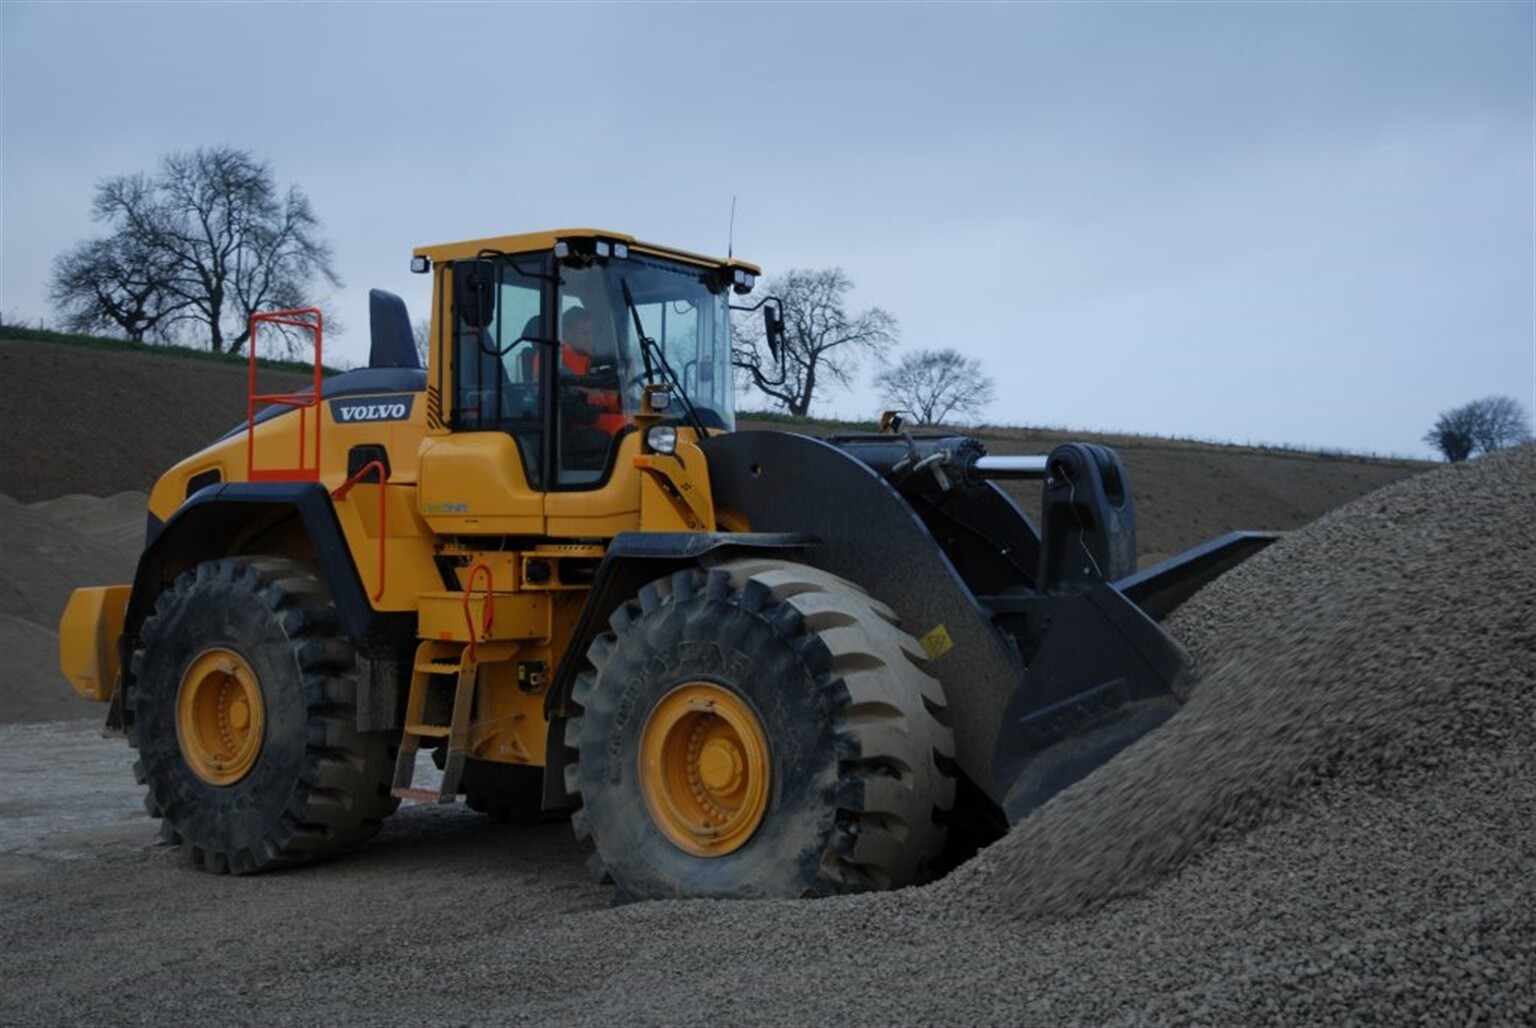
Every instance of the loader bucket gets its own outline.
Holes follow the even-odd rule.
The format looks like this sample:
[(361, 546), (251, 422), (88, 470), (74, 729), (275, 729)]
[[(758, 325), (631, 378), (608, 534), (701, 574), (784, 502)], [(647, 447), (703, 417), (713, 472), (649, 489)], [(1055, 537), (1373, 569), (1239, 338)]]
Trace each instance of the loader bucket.
[(1274, 538), (1250, 533), (1220, 540), (1138, 574), (1135, 569), (1134, 511), (1126, 470), (1112, 449), (1069, 443), (1034, 463), (1014, 462), (996, 473), (1046, 478), (1041, 531), (988, 476), (990, 460), (976, 439), (861, 436), (820, 440), (790, 433), (759, 431), (715, 436), (704, 442), (716, 504), (744, 516), (754, 532), (794, 532), (817, 539), (806, 559), (856, 583), (893, 608), (928, 655), (927, 669), (945, 686), (960, 771), (1012, 824), (1172, 715), (1182, 703), (1189, 659), (1121, 584), (1151, 599), (1159, 617), (1210, 579)]

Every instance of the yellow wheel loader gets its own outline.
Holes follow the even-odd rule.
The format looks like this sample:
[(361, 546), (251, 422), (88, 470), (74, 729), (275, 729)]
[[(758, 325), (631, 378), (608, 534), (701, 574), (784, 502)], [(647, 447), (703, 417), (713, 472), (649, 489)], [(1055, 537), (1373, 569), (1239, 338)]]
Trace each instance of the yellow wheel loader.
[[(975, 439), (890, 433), (822, 439), (778, 431), (734, 432), (731, 301), (752, 292), (759, 269), (585, 228), (422, 247), (411, 263), (433, 281), (429, 361), (421, 368), (403, 302), (375, 290), (371, 366), (323, 378), (319, 312), (283, 310), (252, 319), (250, 400), (243, 424), (163, 474), (150, 493), (147, 540), (132, 583), (76, 591), (61, 620), (61, 666), (77, 691), (109, 703), (108, 728), (126, 734), (164, 837), (209, 871), (247, 873), (331, 856), (365, 841), (401, 801), (456, 802), (514, 820), (566, 814), (621, 898), (811, 896), (906, 886), (936, 874), (1166, 719), (1180, 703), (1187, 659), (1156, 621), (1202, 583), (1270, 541), (1238, 533), (1138, 573), (1128, 472), (1112, 450), (1076, 443), (1039, 457), (990, 457)], [(312, 389), (260, 392), (255, 355), (259, 333), (312, 333), (317, 362)], [(1042, 478), (1045, 501), (1037, 524), (993, 480)], [(442, 781), (426, 789), (413, 780), (420, 753), (437, 760)], [(776, 344), (783, 316), (771, 299), (757, 308)]]

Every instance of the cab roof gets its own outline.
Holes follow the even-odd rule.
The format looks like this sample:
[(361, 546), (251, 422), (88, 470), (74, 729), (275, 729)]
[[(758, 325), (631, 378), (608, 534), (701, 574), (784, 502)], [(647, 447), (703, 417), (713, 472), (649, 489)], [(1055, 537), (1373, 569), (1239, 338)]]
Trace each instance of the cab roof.
[(561, 240), (588, 239), (602, 239), (626, 244), (634, 252), (663, 257), (710, 268), (738, 268), (757, 277), (762, 271), (757, 265), (736, 259), (720, 259), (666, 246), (640, 241), (625, 233), (587, 227), (548, 230), (417, 247), (412, 255), (428, 257), (434, 264), (475, 257), (486, 251), (512, 254), (548, 250)]

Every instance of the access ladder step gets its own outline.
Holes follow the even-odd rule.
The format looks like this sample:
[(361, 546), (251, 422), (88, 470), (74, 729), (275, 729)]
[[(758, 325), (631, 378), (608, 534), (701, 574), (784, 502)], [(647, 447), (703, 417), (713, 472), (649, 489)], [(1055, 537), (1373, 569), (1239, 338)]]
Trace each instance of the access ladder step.
[[(509, 661), (517, 650), (516, 644), (504, 642), (481, 645), (438, 639), (425, 639), (418, 645), (408, 697), (404, 729), (391, 792), (398, 798), (427, 802), (450, 803), (455, 801), (468, 757), (470, 730), (481, 665)], [(435, 790), (412, 788), (416, 756), (423, 740), (433, 740), (433, 745), (446, 744), (441, 785)]]

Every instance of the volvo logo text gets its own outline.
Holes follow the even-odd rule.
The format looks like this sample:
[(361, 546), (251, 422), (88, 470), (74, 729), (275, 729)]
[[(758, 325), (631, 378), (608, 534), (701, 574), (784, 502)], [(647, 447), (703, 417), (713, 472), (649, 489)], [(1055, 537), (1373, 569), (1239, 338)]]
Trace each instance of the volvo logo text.
[(334, 420), (339, 423), (380, 422), (385, 421), (401, 421), (409, 419), (415, 395), (397, 396), (370, 397), (363, 399), (331, 400), (331, 407)]

